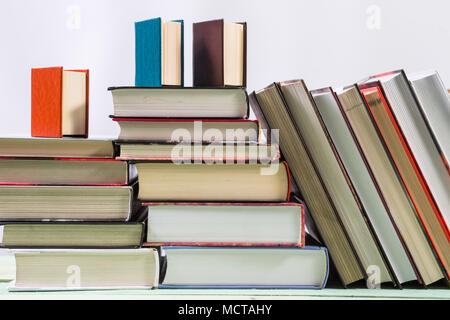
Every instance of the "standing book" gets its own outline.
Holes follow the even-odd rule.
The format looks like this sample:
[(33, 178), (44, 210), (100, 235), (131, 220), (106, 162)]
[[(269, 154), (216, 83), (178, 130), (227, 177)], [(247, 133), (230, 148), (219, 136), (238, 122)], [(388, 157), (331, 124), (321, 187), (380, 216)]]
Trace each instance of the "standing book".
[(245, 22), (241, 23), (231, 23), (221, 19), (217, 20), (207, 21), (193, 24), (193, 79), (194, 86), (209, 86), (216, 87), (231, 86), (246, 87), (247, 49), (247, 25)]
[(363, 279), (365, 275), (355, 254), (335, 207), (332, 202), (314, 163), (311, 158), (310, 153), (299, 131), (294, 125), (279, 89), (276, 85), (272, 84), (268, 87), (250, 95), (250, 102), (255, 114), (261, 122), (265, 129), (279, 129), (279, 143), (282, 155), (290, 166), (292, 175), (302, 195), (314, 221), (337, 269), (339, 276), (345, 286)]

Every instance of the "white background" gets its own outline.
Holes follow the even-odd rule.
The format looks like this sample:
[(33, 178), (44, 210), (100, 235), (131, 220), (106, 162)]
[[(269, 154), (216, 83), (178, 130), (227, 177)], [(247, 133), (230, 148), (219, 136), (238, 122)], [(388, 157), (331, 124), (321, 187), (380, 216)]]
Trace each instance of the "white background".
[(118, 127), (107, 116), (112, 113), (112, 100), (107, 86), (134, 85), (134, 22), (160, 16), (165, 20), (185, 19), (185, 84), (192, 85), (192, 22), (223, 18), (228, 21), (248, 21), (248, 91), (259, 89), (274, 81), (303, 78), (311, 89), (327, 86), (348, 85), (369, 75), (402, 68), (410, 72), (431, 69), (438, 70), (445, 83), (450, 87), (450, 0), (370, 0), (305, 0), (301, 1), (287, 0), (192, 0), (166, 1), (132, 0), (123, 1), (113, 0), (1, 0), (0, 12), (0, 136), (17, 136), (28, 137), (30, 133), (30, 71), (31, 67), (62, 66), (69, 68), (89, 68), (91, 73), (90, 98), (90, 137), (117, 137)]

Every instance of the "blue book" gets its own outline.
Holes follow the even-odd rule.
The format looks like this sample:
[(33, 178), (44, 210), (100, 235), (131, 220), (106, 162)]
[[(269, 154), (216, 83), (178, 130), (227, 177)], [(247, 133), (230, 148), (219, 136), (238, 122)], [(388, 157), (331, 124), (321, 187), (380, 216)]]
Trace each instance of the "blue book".
[[(155, 18), (135, 23), (135, 87), (160, 87), (164, 84), (162, 80), (163, 75), (162, 64), (162, 59), (163, 28), (164, 22), (159, 18)], [(183, 20), (175, 20), (172, 22), (177, 22), (181, 24), (181, 30), (180, 63), (181, 67), (180, 74), (181, 82), (176, 85), (184, 86), (184, 24)]]
[(302, 248), (294, 247), (221, 247), (213, 246), (209, 247), (191, 246), (162, 246), (161, 252), (162, 267), (159, 288), (188, 288), (192, 289), (207, 288), (251, 288), (322, 289), (326, 284), (329, 272), (329, 261), (327, 248), (317, 246), (307, 246)]

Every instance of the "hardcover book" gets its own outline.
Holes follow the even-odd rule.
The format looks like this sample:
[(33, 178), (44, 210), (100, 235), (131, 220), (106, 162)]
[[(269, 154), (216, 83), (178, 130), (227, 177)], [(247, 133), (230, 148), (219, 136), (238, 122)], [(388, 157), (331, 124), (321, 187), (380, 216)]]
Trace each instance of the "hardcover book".
[(168, 143), (164, 144), (158, 143), (127, 143), (117, 142), (120, 150), (119, 155), (116, 159), (134, 161), (146, 160), (151, 161), (172, 161), (186, 163), (198, 162), (215, 163), (231, 163), (235, 162), (250, 163), (272, 163), (280, 158), (279, 146), (275, 144), (245, 143), (224, 143), (198, 144), (192, 143), (186, 144)]
[(157, 286), (159, 277), (159, 258), (156, 249), (32, 249), (14, 250), (16, 265), (16, 274), (15, 281), (7, 288), (11, 291), (87, 290), (124, 289), (150, 289)]
[(159, 18), (135, 22), (135, 84), (138, 87), (144, 86), (151, 87), (159, 87), (165, 85), (180, 86), (184, 86), (184, 24), (183, 20), (163, 21)]
[(210, 86), (214, 87), (233, 86), (239, 86), (246, 87), (246, 76), (247, 27), (247, 23), (234, 23), (224, 22), (223, 19), (195, 23), (193, 25), (193, 80), (194, 86)]
[(139, 175), (139, 199), (151, 201), (206, 201), (229, 202), (257, 201), (274, 202), (284, 202), (289, 200), (290, 189), (289, 170), (285, 162), (268, 164), (188, 164), (166, 163), (137, 163), (136, 167)]
[(257, 246), (304, 247), (305, 241), (304, 208), (302, 204), (296, 203), (182, 203), (150, 203), (142, 203), (148, 207), (148, 223), (146, 246), (173, 245)]
[(31, 71), (31, 136), (36, 137), (61, 138), (63, 136), (75, 136), (88, 137), (89, 93), (89, 70), (65, 70), (61, 67), (51, 67), (49, 68), (33, 68)]
[(450, 126), (448, 125), (450, 122), (450, 97), (439, 75), (435, 70), (431, 72), (420, 72), (408, 75), (411, 85), (416, 96), (420, 110), (432, 134), (437, 146), (441, 153), (441, 157), (445, 164), (446, 168), (450, 171), (450, 144), (446, 141), (450, 135)]
[(281, 154), (289, 164), (293, 178), (300, 191), (321, 236), (331, 255), (343, 284), (348, 285), (363, 279), (365, 274), (358, 260), (334, 205), (331, 201), (322, 179), (317, 170), (302, 136), (293, 122), (282, 95), (276, 84), (272, 84), (268, 87), (250, 95), (250, 102), (255, 114), (261, 122), (265, 129), (279, 129), (279, 139)]
[(213, 142), (218, 143), (235, 143), (258, 142), (260, 135), (260, 129), (258, 120), (230, 119), (159, 119), (137, 118), (116, 118), (111, 118), (118, 123), (120, 127), (120, 132), (118, 140), (122, 142), (135, 142), (186, 143), (209, 143)]
[(309, 289), (320, 289), (325, 286), (328, 278), (329, 263), (327, 249), (323, 247), (308, 246), (304, 248), (268, 248), (228, 247), (190, 247), (164, 246), (161, 252), (162, 268), (159, 288), (286, 288)]
[(58, 158), (97, 159), (114, 158), (114, 146), (112, 140), (94, 140), (78, 139), (66, 137), (62, 139), (32, 138), (0, 138), (0, 157), (35, 158)]
[(411, 164), (415, 167), (416, 174), (421, 180), (423, 184), (427, 186), (436, 206), (440, 213), (436, 218), (440, 220), (441, 228), (445, 229), (448, 237), (448, 226), (450, 222), (450, 177), (448, 169), (442, 158), (442, 153), (427, 124), (421, 112), (417, 99), (403, 70), (400, 70), (372, 77), (363, 83), (366, 85), (377, 83), (382, 90), (391, 111), (391, 116), (400, 131), (399, 134), (403, 140), (405, 150), (409, 151)]
[(30, 221), (53, 220), (74, 220), (107, 221), (111, 220), (118, 221), (126, 221), (130, 219), (134, 210), (132, 205), (133, 193), (133, 186), (31, 186), (9, 185), (0, 185), (0, 221), (12, 221), (25, 220)]
[(414, 162), (414, 157), (402, 135), (397, 122), (394, 117), (390, 106), (383, 93), (382, 88), (378, 82), (360, 86), (362, 94), (367, 104), (371, 116), (387, 148), (387, 151), (394, 162), (416, 211), (420, 218), (430, 238), (440, 260), (444, 265), (448, 274), (450, 270), (450, 244), (448, 236), (448, 230), (445, 223), (442, 225), (440, 220), (441, 214), (439, 210), (436, 206), (426, 184)]
[(80, 159), (60, 158), (50, 159), (14, 158), (4, 158), (0, 157), (0, 185), (88, 185), (99, 186), (126, 185), (133, 182), (137, 179), (137, 174), (134, 165), (129, 165), (126, 161), (122, 161), (113, 159)]
[(398, 171), (388, 153), (386, 152), (387, 148), (379, 134), (368, 109), (357, 87), (351, 86), (336, 94), (342, 105), (347, 120), (350, 124), (378, 184), (397, 227), (405, 242), (407, 250), (412, 258), (412, 262), (417, 271), (417, 275), (418, 281), (427, 285), (443, 278), (443, 274), (437, 262), (432, 249), (424, 232), (423, 227), (417, 217), (414, 207), (411, 203), (405, 187)]
[(279, 88), (285, 100), (293, 122), (302, 136), (320, 175), (327, 189), (329, 195), (349, 236), (350, 240), (363, 267), (366, 272), (374, 265), (378, 266), (380, 283), (389, 282), (394, 282), (381, 251), (365, 218), (358, 199), (353, 193), (353, 186), (349, 184), (348, 177), (342, 166), (334, 145), (330, 140), (328, 131), (324, 125), (316, 106), (303, 80), (293, 80), (279, 83)]
[(0, 247), (5, 248), (107, 248), (137, 248), (141, 246), (144, 234), (144, 224), (140, 222), (86, 222), (55, 221), (51, 222), (11, 222), (0, 225)]

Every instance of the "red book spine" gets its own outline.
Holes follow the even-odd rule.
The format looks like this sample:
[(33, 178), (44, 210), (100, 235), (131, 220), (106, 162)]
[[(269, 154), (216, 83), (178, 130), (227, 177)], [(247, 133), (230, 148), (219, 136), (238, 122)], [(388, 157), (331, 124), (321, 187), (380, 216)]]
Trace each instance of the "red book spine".
[(82, 69), (78, 70), (68, 70), (66, 71), (81, 72), (86, 74), (86, 116), (85, 129), (85, 133), (83, 136), (83, 137), (88, 138), (89, 124), (89, 70), (87, 69)]

